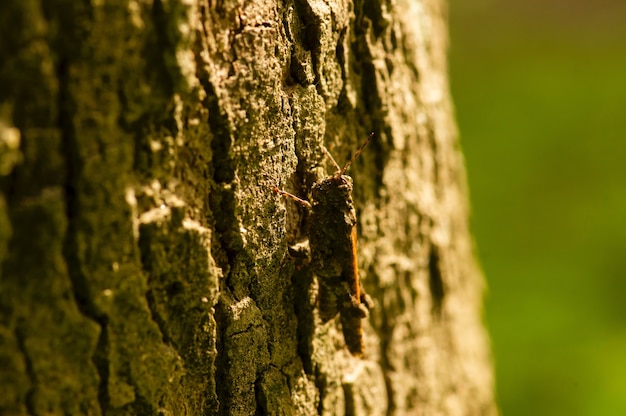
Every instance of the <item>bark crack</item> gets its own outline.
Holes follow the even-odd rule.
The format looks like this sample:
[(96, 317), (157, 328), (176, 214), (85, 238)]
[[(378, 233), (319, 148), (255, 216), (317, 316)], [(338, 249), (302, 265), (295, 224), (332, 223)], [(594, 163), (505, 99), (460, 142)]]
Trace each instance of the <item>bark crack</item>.
[(108, 390), (109, 366), (106, 352), (108, 347), (107, 326), (107, 317), (98, 311), (92, 300), (87, 279), (81, 270), (81, 263), (78, 257), (78, 230), (80, 226), (76, 221), (80, 217), (78, 197), (79, 190), (77, 181), (81, 176), (82, 166), (72, 120), (75, 109), (75, 104), (71, 98), (70, 85), (69, 63), (65, 57), (57, 63), (56, 72), (59, 83), (58, 105), (59, 111), (58, 126), (62, 136), (63, 150), (66, 157), (66, 174), (64, 188), (66, 215), (68, 223), (63, 246), (63, 255), (71, 285), (71, 289), (78, 309), (82, 315), (96, 323), (100, 328), (97, 344), (92, 356), (92, 361), (98, 374), (98, 401), (101, 413), (105, 413), (109, 402)]
[(440, 263), (441, 261), (437, 247), (431, 245), (428, 264), (429, 268), (429, 284), (432, 300), (432, 314), (440, 318), (443, 301), (445, 296), (445, 290)]
[(34, 370), (32, 361), (25, 344), (25, 337), (21, 330), (23, 318), (17, 324), (15, 331), (14, 330), (17, 345), (24, 359), (25, 369), (30, 381), (30, 386), (25, 397), (25, 405), (27, 410), (30, 415), (36, 415), (37, 413), (34, 402), (34, 396), (37, 383), (36, 374)]

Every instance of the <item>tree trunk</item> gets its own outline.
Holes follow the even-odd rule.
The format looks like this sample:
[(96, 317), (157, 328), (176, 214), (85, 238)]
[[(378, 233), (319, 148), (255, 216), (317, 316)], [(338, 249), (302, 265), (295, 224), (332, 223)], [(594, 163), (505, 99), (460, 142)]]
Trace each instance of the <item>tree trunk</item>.
[[(332, 415), (493, 415), (495, 410), (488, 342), (481, 320), (483, 282), (472, 253), (463, 162), (453, 121), (446, 72), (446, 10), (440, 0), (386, 2), (297, 0), (293, 2), (181, 0), (3, 1), (0, 10), (0, 343), (0, 413), (4, 415), (40, 414), (239, 415), (263, 414)], [(325, 145), (342, 166), (372, 130), (374, 137), (349, 169), (354, 182), (360, 276), (374, 303), (368, 319), (363, 319), (365, 356), (353, 358), (346, 348), (339, 316), (324, 323), (319, 314), (319, 276), (305, 245), (312, 226), (306, 208), (272, 191), (275, 185), (306, 200), (313, 182), (334, 171), (322, 150)]]

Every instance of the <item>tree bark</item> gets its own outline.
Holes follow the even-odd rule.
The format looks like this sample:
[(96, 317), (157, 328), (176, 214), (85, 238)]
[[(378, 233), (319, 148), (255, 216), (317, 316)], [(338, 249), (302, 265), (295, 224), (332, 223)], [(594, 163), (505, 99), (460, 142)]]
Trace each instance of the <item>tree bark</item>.
[[(5, 0), (0, 7), (0, 326), (0, 415), (76, 414), (245, 415), (255, 414), (332, 415), (496, 415), (488, 340), (481, 321), (483, 282), (472, 253), (463, 162), (454, 125), (446, 72), (446, 9), (441, 0), (387, 2), (335, 0), (258, 1), (160, 0), (35, 1)], [(307, 200), (312, 183), (333, 170), (321, 149), (326, 145), (340, 165), (346, 162), (372, 130), (376, 135), (351, 167), (358, 224), (358, 261), (363, 285), (375, 302), (364, 324), (365, 357), (356, 359), (347, 352), (338, 317), (324, 324), (318, 315), (318, 279), (306, 253), (306, 210), (271, 191), (275, 185)]]

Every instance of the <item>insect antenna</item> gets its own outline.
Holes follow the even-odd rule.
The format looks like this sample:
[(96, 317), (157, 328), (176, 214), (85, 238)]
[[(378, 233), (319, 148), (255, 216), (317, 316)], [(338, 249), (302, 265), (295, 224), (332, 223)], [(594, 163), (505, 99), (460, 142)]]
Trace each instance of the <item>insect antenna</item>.
[[(354, 161), (357, 158), (374, 135), (374, 131), (373, 133), (372, 131), (366, 140), (360, 147), (354, 155), (346, 164), (342, 169), (338, 169), (338, 175), (343, 175)], [(335, 165), (337, 165), (336, 163), (335, 161)]]
[(322, 146), (322, 150), (325, 154), (328, 157), (335, 168), (337, 173), (338, 172), (341, 171), (341, 168), (334, 159), (328, 150), (325, 146)]

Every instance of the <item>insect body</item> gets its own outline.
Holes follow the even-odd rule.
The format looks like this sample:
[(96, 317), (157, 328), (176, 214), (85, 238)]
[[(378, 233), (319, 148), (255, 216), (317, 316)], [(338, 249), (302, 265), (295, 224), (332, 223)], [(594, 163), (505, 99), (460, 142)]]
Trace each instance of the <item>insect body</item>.
[(361, 320), (367, 317), (372, 303), (368, 295), (364, 292), (359, 278), (357, 260), (356, 215), (351, 195), (353, 187), (352, 178), (344, 174), (372, 137), (372, 133), (347, 164), (341, 169), (325, 148), (323, 149), (337, 170), (334, 174), (318, 181), (312, 186), (310, 203), (275, 187), (274, 191), (295, 200), (310, 209), (308, 232), (311, 254), (311, 265), (319, 280), (319, 308), (322, 321), (327, 322), (339, 313), (345, 342), (351, 354), (362, 357), (364, 350), (364, 346)]

